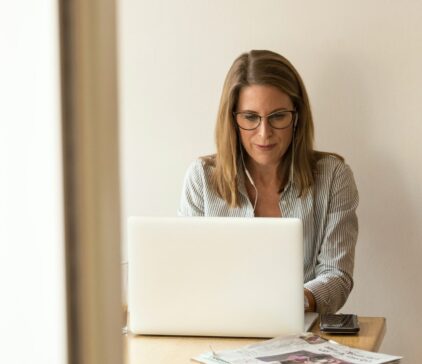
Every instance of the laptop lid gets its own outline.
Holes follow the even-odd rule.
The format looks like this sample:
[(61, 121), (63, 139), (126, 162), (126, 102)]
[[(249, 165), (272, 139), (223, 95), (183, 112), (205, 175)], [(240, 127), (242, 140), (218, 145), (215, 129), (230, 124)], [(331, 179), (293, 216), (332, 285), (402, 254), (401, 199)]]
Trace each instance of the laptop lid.
[(177, 218), (130, 217), (128, 224), (128, 292), (129, 330), (136, 334), (203, 336), (272, 337), (283, 334), (302, 332), (304, 327), (303, 296), (303, 241), (301, 220), (291, 218), (209, 218), (205, 217)]

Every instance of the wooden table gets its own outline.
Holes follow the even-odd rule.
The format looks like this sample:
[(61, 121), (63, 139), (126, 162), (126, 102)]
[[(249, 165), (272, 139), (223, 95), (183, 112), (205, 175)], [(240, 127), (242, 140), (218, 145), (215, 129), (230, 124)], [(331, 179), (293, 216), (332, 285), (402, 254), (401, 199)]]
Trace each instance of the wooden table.
[[(193, 363), (189, 359), (204, 352), (210, 351), (209, 344), (215, 351), (236, 348), (261, 341), (263, 339), (227, 338), (199, 337), (180, 337), (158, 336), (135, 336), (130, 334), (124, 336), (125, 364), (160, 364), (164, 363), (179, 364)], [(360, 331), (358, 335), (349, 336), (341, 335), (331, 335), (321, 334), (318, 327), (318, 321), (312, 328), (313, 332), (324, 337), (352, 347), (372, 351), (377, 351), (381, 345), (386, 329), (386, 325), (385, 318), (377, 317), (359, 317)]]

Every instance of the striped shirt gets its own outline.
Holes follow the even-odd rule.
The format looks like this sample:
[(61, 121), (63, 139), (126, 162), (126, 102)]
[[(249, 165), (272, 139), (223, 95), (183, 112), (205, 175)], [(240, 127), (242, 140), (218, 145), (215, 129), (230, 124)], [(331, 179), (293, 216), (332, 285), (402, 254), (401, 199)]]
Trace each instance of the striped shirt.
[[(317, 169), (315, 173), (315, 184), (302, 196), (298, 198), (298, 191), (293, 183), (288, 183), (280, 195), (279, 206), (283, 217), (294, 217), (299, 218), (303, 221), (304, 245), (304, 287), (314, 295), (318, 313), (334, 313), (344, 305), (353, 286), (353, 273), (355, 250), (358, 232), (358, 223), (356, 213), (358, 202), (358, 194), (352, 172), (349, 166), (334, 156), (326, 156), (317, 162)], [(240, 197), (240, 207), (231, 208), (214, 190), (211, 184), (212, 166), (207, 165), (203, 160), (199, 159), (191, 164), (185, 177), (180, 206), (178, 213), (180, 216), (241, 217), (254, 217), (254, 210), (246, 192), (244, 172), (239, 173), (238, 186)]]

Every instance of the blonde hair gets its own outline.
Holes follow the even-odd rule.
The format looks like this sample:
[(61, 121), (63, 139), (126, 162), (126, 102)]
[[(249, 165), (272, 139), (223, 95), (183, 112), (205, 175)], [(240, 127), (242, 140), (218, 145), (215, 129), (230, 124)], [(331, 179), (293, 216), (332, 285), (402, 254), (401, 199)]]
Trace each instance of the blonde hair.
[(336, 155), (331, 153), (316, 152), (313, 148), (314, 129), (309, 100), (303, 81), (293, 65), (284, 57), (276, 53), (266, 50), (253, 50), (239, 56), (234, 62), (225, 79), (218, 112), (216, 126), (216, 139), (217, 153), (213, 156), (204, 157), (205, 162), (214, 166), (212, 184), (217, 193), (232, 207), (239, 206), (239, 195), (237, 186), (238, 170), (238, 162), (241, 157), (241, 144), (238, 137), (237, 126), (233, 118), (233, 113), (236, 109), (240, 91), (244, 87), (252, 85), (268, 85), (276, 87), (290, 97), (297, 113), (297, 123), (294, 138), (294, 143), (291, 143), (283, 158), (285, 162), (280, 164), (279, 174), (281, 183), (279, 192), (288, 181), (292, 157), (292, 150), (294, 146), (293, 171), (293, 181), (298, 188), (300, 197), (314, 182), (314, 173), (316, 162), (323, 156), (327, 154)]

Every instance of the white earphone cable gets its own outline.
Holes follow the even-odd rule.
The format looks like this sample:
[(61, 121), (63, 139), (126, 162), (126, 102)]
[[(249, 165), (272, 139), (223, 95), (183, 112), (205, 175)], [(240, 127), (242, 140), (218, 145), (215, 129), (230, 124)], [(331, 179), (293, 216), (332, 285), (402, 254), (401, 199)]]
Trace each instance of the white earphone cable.
[(241, 145), (240, 146), (240, 151), (242, 162), (245, 172), (246, 175), (249, 181), (253, 187), (255, 191), (255, 199), (253, 207), (253, 211), (255, 212), (256, 207), (258, 199), (258, 191), (249, 172), (246, 167), (243, 155), (243, 149)]

